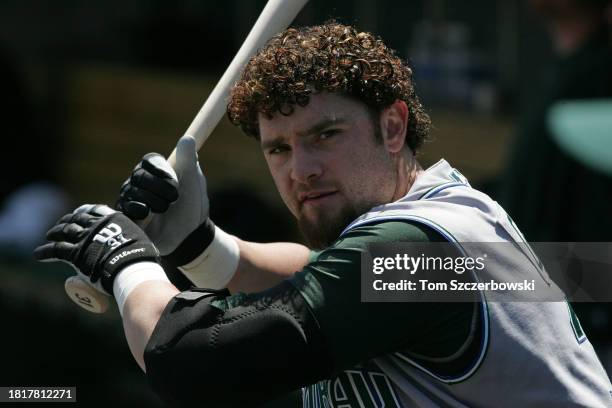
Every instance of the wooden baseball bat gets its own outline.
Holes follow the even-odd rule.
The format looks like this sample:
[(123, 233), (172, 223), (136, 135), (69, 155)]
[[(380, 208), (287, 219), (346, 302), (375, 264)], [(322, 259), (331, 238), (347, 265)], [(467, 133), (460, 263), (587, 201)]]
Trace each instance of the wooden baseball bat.
[[(234, 58), (185, 133), (194, 137), (198, 151), (224, 115), (228, 96), (233, 85), (238, 79), (244, 67), (252, 56), (275, 34), (282, 31), (291, 23), (308, 0), (269, 0)], [(65, 283), (65, 289), (68, 295), (76, 304), (93, 313), (103, 313), (107, 310), (109, 302), (108, 297), (89, 285), (76, 275), (67, 279)], [(176, 148), (167, 159), (174, 168), (175, 162)]]

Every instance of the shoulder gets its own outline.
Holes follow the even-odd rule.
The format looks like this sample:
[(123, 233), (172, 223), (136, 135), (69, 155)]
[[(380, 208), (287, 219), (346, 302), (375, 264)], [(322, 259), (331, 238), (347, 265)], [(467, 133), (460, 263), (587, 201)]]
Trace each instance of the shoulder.
[(354, 228), (345, 233), (329, 247), (320, 251), (311, 251), (309, 258), (309, 262), (313, 262), (326, 259), (331, 255), (336, 255), (340, 253), (347, 255), (353, 253), (358, 256), (362, 251), (366, 249), (368, 244), (376, 243), (411, 242), (441, 242), (445, 241), (444, 237), (436, 231), (426, 225), (406, 220), (394, 220), (390, 221), (380, 221)]
[[(375, 356), (384, 354), (390, 350), (405, 350), (436, 358), (454, 355), (465, 343), (471, 333), (474, 303), (465, 302), (461, 304), (425, 302), (361, 302), (361, 256), (367, 249), (367, 244), (391, 242), (426, 242), (443, 241), (442, 236), (428, 226), (401, 220), (394, 220), (360, 226), (350, 230), (328, 248), (311, 254), (310, 262), (290, 279), (290, 283), (300, 292), (316, 319), (329, 344), (335, 367), (345, 369), (358, 362), (363, 362)], [(355, 342), (356, 337), (362, 341)]]
[(428, 226), (406, 220), (394, 220), (392, 221), (381, 221), (357, 227), (352, 229), (343, 235), (329, 247), (319, 251), (311, 251), (308, 262), (302, 270), (295, 273), (291, 279), (292, 283), (299, 288), (329, 284), (340, 290), (348, 290), (348, 286), (357, 285), (360, 281), (360, 272), (362, 255), (368, 251), (368, 245), (378, 243), (419, 242), (438, 242), (446, 240), (437, 232)]

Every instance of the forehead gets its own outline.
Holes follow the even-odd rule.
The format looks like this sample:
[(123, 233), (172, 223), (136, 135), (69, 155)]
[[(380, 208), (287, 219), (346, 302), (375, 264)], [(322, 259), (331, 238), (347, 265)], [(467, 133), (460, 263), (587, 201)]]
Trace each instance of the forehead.
[(343, 119), (355, 123), (369, 118), (366, 105), (358, 101), (342, 95), (326, 92), (322, 92), (310, 96), (308, 104), (303, 107), (295, 105), (293, 113), (287, 116), (276, 112), (271, 118), (267, 118), (260, 114), (258, 118), (261, 141), (284, 134), (285, 135), (299, 133), (317, 123), (325, 121), (331, 122)]

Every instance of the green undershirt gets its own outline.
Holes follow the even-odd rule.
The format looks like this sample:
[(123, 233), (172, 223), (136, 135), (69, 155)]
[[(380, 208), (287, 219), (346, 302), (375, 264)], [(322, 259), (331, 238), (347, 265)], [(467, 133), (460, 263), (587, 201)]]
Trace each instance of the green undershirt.
[(403, 351), (436, 358), (451, 356), (463, 346), (471, 334), (471, 324), (476, 311), (473, 303), (424, 303), (408, 302), (386, 303), (365, 303), (360, 300), (360, 270), (361, 254), (367, 250), (367, 245), (373, 243), (408, 242), (443, 242), (445, 238), (426, 226), (405, 221), (386, 221), (353, 229), (338, 240), (329, 248), (310, 254), (309, 263), (289, 280), (301, 293), (310, 307), (324, 334), (330, 348), (334, 366), (338, 371), (346, 369), (375, 357), (395, 351)]

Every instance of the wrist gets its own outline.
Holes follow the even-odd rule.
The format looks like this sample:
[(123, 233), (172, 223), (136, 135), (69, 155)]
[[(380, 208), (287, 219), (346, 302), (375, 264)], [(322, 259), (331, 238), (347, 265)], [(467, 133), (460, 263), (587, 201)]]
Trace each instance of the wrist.
[(113, 283), (117, 274), (131, 264), (146, 261), (159, 262), (159, 253), (157, 249), (141, 229), (124, 215), (118, 212), (113, 212), (101, 220), (98, 224), (89, 234), (86, 249), (81, 255), (78, 267), (85, 273), (90, 275), (90, 283), (95, 284), (100, 284), (107, 293), (113, 293)]
[(206, 220), (193, 231), (169, 254), (162, 254), (162, 258), (165, 263), (174, 268), (176, 268), (188, 264), (197, 258), (202, 252), (206, 251), (214, 239), (216, 227), (210, 218), (206, 218)]
[(170, 283), (164, 271), (158, 263), (147, 261), (143, 261), (129, 265), (117, 273), (112, 286), (112, 292), (115, 298), (121, 315), (123, 315), (123, 308), (128, 297), (134, 289), (142, 283), (155, 280)]
[(164, 265), (171, 269), (177, 269), (196, 286), (213, 289), (221, 289), (227, 286), (236, 271), (239, 260), (239, 249), (236, 240), (217, 226), (208, 218), (182, 242), (177, 249), (170, 254), (162, 257)]
[(234, 238), (215, 225), (213, 239), (206, 249), (190, 262), (177, 268), (198, 287), (213, 289), (224, 289), (236, 273), (240, 257), (240, 252), (238, 244)]
[(152, 244), (147, 242), (136, 246), (132, 245), (125, 248), (121, 251), (116, 251), (116, 253), (112, 253), (104, 263), (103, 271), (100, 275), (100, 285), (109, 293), (113, 293), (114, 282), (120, 272), (132, 265), (145, 262), (156, 264), (161, 270), (161, 266), (157, 263), (159, 259), (157, 250)]

